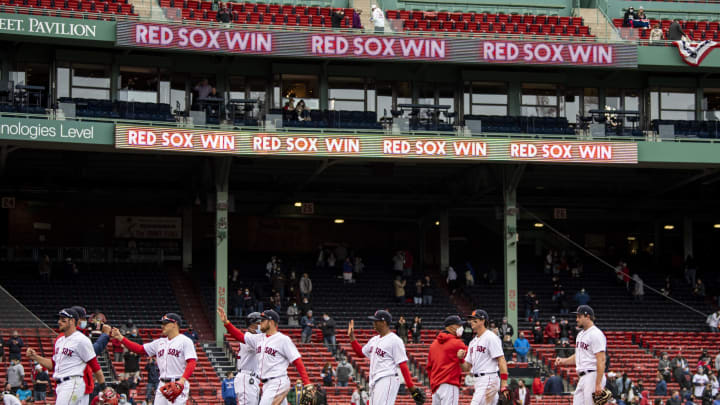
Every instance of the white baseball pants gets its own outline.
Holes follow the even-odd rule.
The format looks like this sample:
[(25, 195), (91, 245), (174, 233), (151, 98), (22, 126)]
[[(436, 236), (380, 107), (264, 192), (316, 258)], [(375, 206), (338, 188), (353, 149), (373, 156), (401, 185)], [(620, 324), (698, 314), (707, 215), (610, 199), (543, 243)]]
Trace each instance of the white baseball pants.
[(174, 402), (171, 402), (161, 393), (160, 388), (166, 383), (160, 381), (158, 385), (158, 389), (156, 391), (155, 397), (153, 405), (182, 405), (186, 403), (189, 397), (189, 388), (190, 384), (186, 380), (183, 391), (180, 396), (177, 397)]
[(84, 393), (85, 389), (85, 384), (82, 376), (77, 376), (75, 377), (71, 377), (69, 380), (59, 383), (56, 388), (56, 392), (57, 398), (55, 403), (58, 405), (80, 405), (87, 404), (87, 399), (90, 397)]
[(499, 397), (500, 381), (499, 376), (495, 373), (477, 377), (474, 387), (475, 390), (471, 401), (471, 405), (496, 405)]
[(441, 384), (436, 391), (432, 396), (432, 405), (458, 405), (459, 401), (459, 387), (451, 384)]
[(386, 377), (382, 377), (371, 385), (370, 390), (370, 405), (394, 405), (399, 390), (400, 382), (397, 376), (388, 376)]
[[(590, 372), (579, 378), (573, 398), (573, 405), (594, 405), (592, 395), (595, 390), (595, 387), (597, 372)], [(602, 387), (605, 388), (606, 379), (603, 375), (602, 382)]]
[[(286, 376), (276, 378), (269, 380), (265, 383), (263, 383), (262, 391), (262, 395), (260, 399), (259, 405), (287, 405), (288, 403), (286, 398), (291, 386), (289, 378)], [(280, 402), (274, 400), (279, 397), (283, 397)]]
[(239, 372), (235, 377), (234, 382), (234, 387), (237, 405), (258, 405), (260, 398), (259, 378), (243, 372)]

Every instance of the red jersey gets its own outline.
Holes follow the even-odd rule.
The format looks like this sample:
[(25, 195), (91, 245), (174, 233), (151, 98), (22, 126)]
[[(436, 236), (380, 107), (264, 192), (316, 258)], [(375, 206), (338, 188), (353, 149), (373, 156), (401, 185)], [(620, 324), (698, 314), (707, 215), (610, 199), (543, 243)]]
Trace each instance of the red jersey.
[(461, 339), (445, 331), (439, 333), (435, 340), (430, 346), (427, 367), (427, 371), (430, 381), (430, 387), (433, 394), (441, 384), (449, 384), (462, 387), (462, 370), (460, 365), (461, 359), (458, 358), (457, 353), (460, 350), (467, 350), (467, 347)]

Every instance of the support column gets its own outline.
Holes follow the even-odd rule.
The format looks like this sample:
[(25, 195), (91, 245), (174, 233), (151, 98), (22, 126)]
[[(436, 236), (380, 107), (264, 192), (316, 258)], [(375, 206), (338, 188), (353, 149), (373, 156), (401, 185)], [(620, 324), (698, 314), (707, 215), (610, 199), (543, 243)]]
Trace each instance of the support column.
[[(220, 157), (215, 162), (216, 202), (216, 290), (216, 305), (224, 309), (227, 314), (227, 306), (228, 294), (227, 289), (228, 275), (228, 195), (230, 170), (232, 158), (226, 157)], [(219, 317), (215, 316), (215, 337), (216, 345), (222, 347), (224, 331), (224, 327)]]
[(190, 272), (192, 265), (193, 234), (192, 229), (192, 222), (193, 218), (192, 214), (193, 208), (192, 206), (183, 207), (182, 216), (182, 233), (183, 237), (182, 258), (182, 269), (186, 272)]
[(319, 102), (320, 110), (325, 110), (329, 108), (329, 84), (327, 70), (327, 61), (322, 66), (319, 79)]
[(447, 209), (443, 209), (440, 214), (439, 223), (440, 221), (440, 269), (441, 273), (446, 272), (450, 264), (449, 251), (449, 215)]
[(514, 339), (517, 335), (519, 327), (518, 322), (517, 258), (517, 246), (519, 238), (517, 230), (517, 221), (518, 213), (516, 189), (525, 167), (524, 165), (504, 170), (503, 186), (504, 208), (503, 214), (504, 220), (504, 278), (505, 294), (506, 298), (505, 303), (505, 315), (508, 319), (508, 323), (514, 326)]
[(690, 255), (693, 255), (693, 225), (692, 218), (685, 216), (683, 226), (683, 238), (684, 254), (684, 258), (686, 258)]
[(508, 116), (521, 116), (522, 92), (521, 83), (517, 81), (510, 81), (508, 88)]
[(660, 263), (661, 250), (662, 234), (663, 225), (660, 221), (656, 221), (654, 225), (654, 237), (653, 256), (653, 260), (656, 265)]
[(111, 67), (110, 78), (110, 99), (114, 101), (118, 100), (119, 83), (120, 73), (119, 64), (114, 57)]

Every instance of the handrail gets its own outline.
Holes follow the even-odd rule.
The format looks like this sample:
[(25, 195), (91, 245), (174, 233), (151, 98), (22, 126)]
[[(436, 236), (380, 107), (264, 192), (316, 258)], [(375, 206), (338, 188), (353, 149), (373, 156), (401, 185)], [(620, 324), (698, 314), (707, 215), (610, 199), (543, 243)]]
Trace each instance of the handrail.
[[(391, 133), (396, 136), (457, 136), (457, 131), (402, 131), (398, 133), (387, 130), (356, 129), (346, 128), (312, 128), (285, 127), (273, 129), (274, 133), (315, 133), (325, 135), (387, 135)], [(171, 127), (190, 129), (201, 129), (244, 132), (254, 132), (267, 133), (268, 130), (257, 126), (251, 127), (232, 125), (203, 125), (183, 126), (176, 122), (162, 122), (147, 120), (114, 119), (87, 117), (77, 117), (73, 118), (66, 118), (66, 121), (91, 122), (103, 122), (118, 125), (148, 126)], [(593, 138), (590, 134), (542, 134), (520, 133), (484, 132), (479, 134), (473, 134), (473, 138), (539, 139), (558, 140), (592, 140), (638, 142), (649, 140), (646, 136), (615, 136), (611, 135)], [(671, 140), (663, 138), (662, 142), (693, 143), (708, 143), (713, 144), (720, 143), (720, 139), (704, 138), (681, 138), (677, 137)], [(0, 112), (0, 118), (5, 117), (45, 119), (50, 119), (47, 115)]]

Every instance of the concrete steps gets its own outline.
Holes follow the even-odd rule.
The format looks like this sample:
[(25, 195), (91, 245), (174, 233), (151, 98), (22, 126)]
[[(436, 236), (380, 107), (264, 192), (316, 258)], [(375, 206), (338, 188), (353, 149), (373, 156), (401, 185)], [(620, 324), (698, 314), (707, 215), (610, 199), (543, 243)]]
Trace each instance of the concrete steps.
[(596, 8), (575, 8), (572, 14), (577, 17), (582, 17), (584, 24), (588, 26), (592, 35), (595, 35), (598, 40), (606, 42), (611, 41), (620, 41), (621, 39), (616, 29), (600, 10)]

